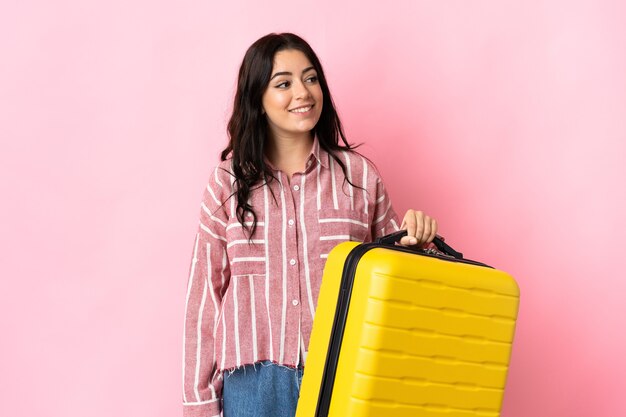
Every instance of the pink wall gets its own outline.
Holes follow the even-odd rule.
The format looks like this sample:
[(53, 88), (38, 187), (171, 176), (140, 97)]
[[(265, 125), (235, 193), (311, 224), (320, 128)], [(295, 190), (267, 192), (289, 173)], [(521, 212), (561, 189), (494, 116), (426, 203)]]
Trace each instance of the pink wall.
[(626, 48), (625, 3), (620, 1), (396, 1), (392, 2), (320, 1), (313, 3), (238, 1), (125, 1), (91, 2), (64, 0), (56, 2), (7, 2), (0, 12), (0, 190), (1, 194), (0, 329), (2, 335), (0, 415), (64, 417), (167, 416), (179, 415), (182, 318), (186, 281), (201, 192), (212, 165), (225, 142), (224, 128), (239, 62), (250, 42), (270, 31), (295, 31), (311, 41), (325, 64), (338, 107), (352, 141), (366, 141), (362, 151), (376, 160), (399, 211), (420, 207), (440, 219), (442, 233), (469, 257), (488, 262), (517, 276), (523, 295), (503, 416), (510, 417), (626, 416), (621, 386), (626, 385), (624, 275), (622, 265), (626, 204)]

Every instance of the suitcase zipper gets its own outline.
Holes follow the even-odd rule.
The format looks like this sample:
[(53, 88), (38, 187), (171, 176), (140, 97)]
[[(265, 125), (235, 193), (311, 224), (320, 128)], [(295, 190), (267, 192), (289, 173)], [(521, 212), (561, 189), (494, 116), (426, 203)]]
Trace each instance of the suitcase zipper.
[(361, 257), (370, 249), (379, 245), (372, 243), (356, 246), (348, 255), (344, 264), (336, 311), (331, 334), (318, 400), (315, 417), (327, 417), (329, 409), (336, 372), (340, 347), (342, 342), (345, 325), (357, 264)]

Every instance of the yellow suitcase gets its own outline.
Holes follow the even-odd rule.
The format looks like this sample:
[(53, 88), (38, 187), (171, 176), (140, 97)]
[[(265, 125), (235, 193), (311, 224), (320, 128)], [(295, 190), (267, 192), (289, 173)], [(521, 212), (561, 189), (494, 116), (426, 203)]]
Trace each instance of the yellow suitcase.
[(330, 253), (324, 271), (297, 410), (296, 417), (345, 417), (368, 416), (397, 417), (452, 417), (499, 416), (507, 373), (519, 302), (519, 287), (510, 275), (482, 264), (464, 259), (441, 240), (436, 241), (439, 250), (420, 251), (394, 245), (405, 232), (399, 232), (372, 243), (360, 244), (353, 242), (341, 243)]

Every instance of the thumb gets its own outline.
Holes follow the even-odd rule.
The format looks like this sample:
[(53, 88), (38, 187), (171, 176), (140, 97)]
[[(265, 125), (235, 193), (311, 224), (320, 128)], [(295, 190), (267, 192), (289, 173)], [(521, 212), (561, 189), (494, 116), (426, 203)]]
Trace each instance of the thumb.
[(416, 238), (412, 236), (405, 236), (401, 238), (399, 243), (402, 245), (407, 246), (409, 246), (414, 245), (418, 243)]

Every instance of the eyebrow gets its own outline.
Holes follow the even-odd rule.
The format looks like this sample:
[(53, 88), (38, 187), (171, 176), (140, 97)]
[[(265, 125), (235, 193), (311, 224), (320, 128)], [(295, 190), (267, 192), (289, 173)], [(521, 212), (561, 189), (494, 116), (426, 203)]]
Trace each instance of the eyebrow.
[[(294, 75), (290, 72), (276, 72), (270, 79), (270, 81), (276, 77), (284, 75), (290, 75), (288, 76)], [(302, 71), (302, 75), (303, 74), (311, 70), (315, 70), (314, 66), (311, 66), (306, 68)]]

